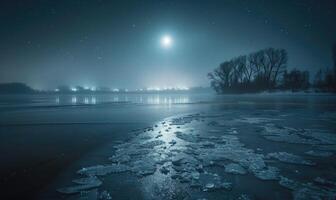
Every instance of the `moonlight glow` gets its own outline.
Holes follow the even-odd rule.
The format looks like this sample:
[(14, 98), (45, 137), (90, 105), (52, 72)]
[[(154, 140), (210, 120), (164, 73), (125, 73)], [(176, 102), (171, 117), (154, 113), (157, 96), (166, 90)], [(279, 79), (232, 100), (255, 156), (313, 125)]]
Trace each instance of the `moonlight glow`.
[(171, 47), (172, 43), (173, 42), (171, 37), (168, 35), (166, 35), (162, 37), (161, 40), (161, 44), (164, 48), (168, 48)]

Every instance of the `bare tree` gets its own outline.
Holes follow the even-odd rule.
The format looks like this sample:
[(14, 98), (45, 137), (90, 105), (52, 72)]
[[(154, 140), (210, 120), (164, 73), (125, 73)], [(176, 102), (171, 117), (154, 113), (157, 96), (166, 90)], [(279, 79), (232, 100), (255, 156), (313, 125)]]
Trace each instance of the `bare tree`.
[(228, 61), (221, 63), (219, 67), (216, 69), (215, 69), (213, 73), (209, 73), (208, 76), (212, 81), (211, 82), (212, 87), (218, 92), (222, 90), (223, 88), (227, 88), (230, 87), (231, 83), (232, 76), (233, 66), (231, 61)]
[(332, 54), (334, 66), (333, 65), (334, 69), (334, 75), (336, 80), (336, 42), (333, 46), (332, 50)]
[(245, 81), (245, 77), (246, 65), (247, 67), (246, 62), (246, 56), (241, 56), (236, 58), (236, 68), (238, 77), (238, 81), (239, 83), (243, 83)]
[(211, 80), (211, 84), (215, 89), (215, 90), (220, 92), (238, 90), (255, 90), (272, 89), (276, 84), (280, 76), (279, 75), (286, 69), (287, 59), (287, 52), (283, 49), (279, 49), (270, 48), (252, 53), (247, 56), (240, 56), (232, 59), (228, 61), (222, 63), (219, 67), (215, 69), (213, 73), (209, 73), (208, 76)]
[(272, 69), (272, 72), (273, 76), (271, 81), (272, 81), (275, 86), (278, 80), (279, 75), (283, 73), (286, 70), (287, 66), (288, 56), (286, 50), (282, 49), (277, 49), (279, 50), (276, 50), (274, 66)]

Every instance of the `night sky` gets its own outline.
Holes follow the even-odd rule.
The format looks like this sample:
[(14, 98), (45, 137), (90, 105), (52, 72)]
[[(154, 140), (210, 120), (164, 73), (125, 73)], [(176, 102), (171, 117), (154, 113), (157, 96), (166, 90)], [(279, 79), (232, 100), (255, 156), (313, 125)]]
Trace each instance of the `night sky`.
[[(0, 4), (0, 82), (24, 82), (37, 89), (51, 89), (59, 85), (102, 86), (124, 88), (183, 86), (209, 86), (206, 74), (219, 65), (222, 61), (267, 47), (284, 48), (289, 52), (289, 68), (307, 69), (313, 72), (320, 68), (332, 67), (331, 46), (336, 40), (336, 1), (324, 0), (288, 1), (284, 0), (272, 1), (238, 1), (234, 0), (210, 1), (162, 1), (62, 0), (42, 0), (38, 1), (24, 0), (2, 0)], [(163, 47), (160, 40), (167, 35), (171, 37), (172, 43), (169, 48)]]

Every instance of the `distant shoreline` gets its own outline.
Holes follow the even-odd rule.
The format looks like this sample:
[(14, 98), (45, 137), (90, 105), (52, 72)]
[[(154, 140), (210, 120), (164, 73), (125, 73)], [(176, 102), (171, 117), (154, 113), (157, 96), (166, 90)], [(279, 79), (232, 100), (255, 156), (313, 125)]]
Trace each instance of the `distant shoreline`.
[(221, 93), (217, 93), (209, 87), (194, 87), (187, 90), (178, 90), (174, 89), (160, 90), (129, 90), (131, 91), (125, 90), (116, 91), (100, 90), (94, 90), (96, 91), (87, 90), (71, 91), (70, 89), (65, 91), (40, 90), (34, 89), (23, 83), (0, 83), (0, 95), (39, 95), (43, 94), (58, 95), (94, 95), (109, 94), (113, 95), (126, 94), (183, 94), (206, 93), (211, 93), (219, 95), (232, 95), (255, 94), (291, 94), (295, 95), (302, 94), (335, 94), (336, 91), (330, 91), (312, 87), (304, 90), (280, 89), (265, 90), (251, 91), (233, 90), (231, 89), (226, 92), (225, 91)]

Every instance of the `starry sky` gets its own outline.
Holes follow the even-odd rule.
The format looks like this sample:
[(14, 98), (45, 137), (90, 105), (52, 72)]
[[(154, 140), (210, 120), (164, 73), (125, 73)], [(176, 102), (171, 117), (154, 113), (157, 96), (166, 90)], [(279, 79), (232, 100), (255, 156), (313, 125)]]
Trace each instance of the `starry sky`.
[[(169, 87), (209, 86), (206, 74), (219, 65), (222, 61), (268, 47), (287, 49), (289, 56), (288, 68), (306, 69), (314, 72), (319, 68), (332, 67), (331, 46), (336, 40), (336, 0), (273, 0), (226, 0), (214, 1), (208, 0), (146, 1), (80, 0), (2, 0), (0, 4), (0, 82), (23, 82), (37, 89), (51, 89), (60, 85), (105, 86), (114, 88)], [(173, 39), (170, 48), (164, 48), (160, 42), (161, 38), (167, 34)]]

